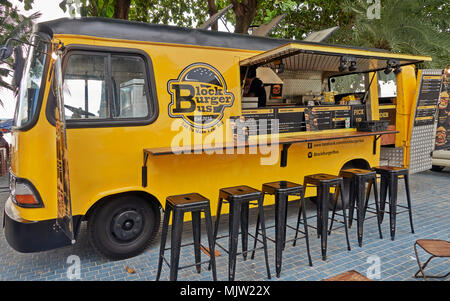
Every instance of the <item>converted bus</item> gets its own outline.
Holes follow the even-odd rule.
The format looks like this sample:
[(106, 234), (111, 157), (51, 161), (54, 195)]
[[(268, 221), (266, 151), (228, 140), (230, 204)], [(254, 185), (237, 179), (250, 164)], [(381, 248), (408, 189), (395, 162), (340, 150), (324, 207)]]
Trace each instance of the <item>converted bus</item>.
[[(432, 111), (416, 114), (425, 108), (416, 105), (421, 95), (420, 81), (437, 79), (434, 74), (417, 76), (414, 65), (432, 59), (425, 56), (396, 54), (381, 50), (253, 36), (99, 18), (61, 19), (37, 24), (29, 49), (18, 96), (11, 141), (10, 196), (5, 205), (3, 226), (7, 242), (18, 252), (38, 252), (72, 244), (77, 240), (81, 222), (87, 221), (89, 239), (94, 248), (108, 258), (119, 259), (137, 255), (149, 245), (159, 230), (161, 212), (167, 196), (195, 192), (200, 193), (211, 200), (211, 211), (216, 212), (219, 188), (245, 184), (256, 188), (267, 182), (282, 180), (302, 183), (305, 175), (317, 173), (339, 174), (341, 169), (349, 167), (368, 168), (379, 165), (381, 160), (408, 166), (412, 155), (413, 128), (431, 122)], [(397, 117), (385, 132), (362, 132), (357, 129), (357, 122), (379, 120), (385, 106), (396, 106)], [(254, 67), (267, 92), (265, 106), (259, 108), (254, 96), (245, 94), (248, 71)], [(387, 72), (395, 80), (394, 94), (380, 97), (380, 86)], [(60, 175), (61, 164), (57, 157), (69, 164), (65, 174)], [(60, 191), (68, 196), (60, 203)], [(61, 136), (66, 142), (67, 148), (61, 147)], [(433, 109), (430, 101), (426, 109)]]

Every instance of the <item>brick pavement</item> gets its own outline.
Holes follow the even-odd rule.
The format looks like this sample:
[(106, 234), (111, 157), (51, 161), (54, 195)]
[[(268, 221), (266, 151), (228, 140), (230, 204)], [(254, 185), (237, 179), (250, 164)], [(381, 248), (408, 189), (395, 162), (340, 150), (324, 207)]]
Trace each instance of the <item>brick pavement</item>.
[[(414, 241), (420, 238), (449, 239), (450, 227), (450, 171), (448, 169), (440, 173), (429, 171), (411, 176), (410, 185), (413, 201), (413, 211), (415, 234), (410, 233), (408, 217), (407, 213), (398, 215), (396, 240), (391, 242), (389, 234), (389, 220), (387, 216), (382, 226), (384, 239), (379, 239), (375, 218), (368, 219), (365, 224), (363, 248), (358, 248), (355, 223), (349, 233), (352, 251), (347, 251), (343, 229), (334, 230), (328, 241), (328, 261), (321, 261), (320, 241), (317, 237), (314, 229), (310, 229), (310, 238), (313, 267), (308, 266), (304, 241), (300, 240), (295, 248), (288, 244), (283, 254), (283, 267), (280, 278), (274, 277), (275, 271), (274, 259), (275, 253), (274, 244), (269, 242), (269, 257), (272, 274), (272, 281), (322, 280), (353, 269), (365, 275), (375, 261), (379, 260), (380, 264), (381, 280), (414, 280), (413, 275), (418, 268), (415, 260), (413, 246)], [(44, 252), (29, 254), (21, 254), (10, 248), (4, 237), (3, 231), (0, 231), (0, 280), (68, 280), (67, 273), (73, 262), (69, 261), (71, 255), (77, 255), (81, 261), (80, 280), (155, 280), (159, 249), (159, 235), (151, 246), (142, 254), (133, 258), (119, 261), (110, 261), (96, 254), (87, 241), (86, 223), (83, 223), (78, 241), (75, 245)], [(263, 251), (258, 250), (254, 260), (243, 261), (242, 256), (237, 259), (236, 280), (257, 281), (267, 281)], [(179, 271), (178, 280), (211, 280), (211, 274), (204, 265), (201, 274), (197, 274), (194, 267)], [(430, 264), (428, 272), (444, 274), (450, 269), (450, 260), (435, 259)], [(217, 258), (218, 280), (227, 280), (227, 254), (221, 251), (222, 255)], [(180, 264), (192, 263), (194, 259), (192, 247), (182, 249)], [(192, 229), (189, 222), (184, 224), (183, 241), (190, 242), (192, 238)], [(289, 209), (288, 223), (295, 225), (297, 214), (294, 202)], [(273, 223), (273, 207), (269, 206), (265, 208), (268, 224)], [(253, 232), (256, 218), (256, 211), (252, 209), (250, 219), (250, 231)], [(400, 184), (399, 203), (406, 203), (403, 186)], [(0, 204), (2, 211), (8, 192), (0, 192)], [(227, 216), (221, 220), (222, 235), (227, 229)], [(168, 279), (168, 267), (163, 265), (162, 280)], [(7, 187), (7, 177), (1, 177), (0, 187)], [(205, 232), (203, 230), (202, 243), (207, 245)], [(268, 230), (268, 235), (274, 237), (274, 228)], [(127, 266), (134, 270), (133, 275), (126, 270)], [(315, 225), (314, 220), (309, 220), (310, 225)], [(293, 235), (292, 231), (288, 231), (288, 237)], [(202, 260), (207, 259), (202, 252)], [(422, 259), (426, 253), (421, 252)]]

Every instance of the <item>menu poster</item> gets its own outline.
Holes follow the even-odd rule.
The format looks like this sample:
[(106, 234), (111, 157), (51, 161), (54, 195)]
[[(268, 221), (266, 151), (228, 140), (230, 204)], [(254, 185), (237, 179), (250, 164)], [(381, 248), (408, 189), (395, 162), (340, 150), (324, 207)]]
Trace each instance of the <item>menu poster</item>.
[(414, 124), (416, 126), (433, 124), (435, 120), (437, 105), (440, 94), (441, 87), (442, 77), (441, 75), (423, 75), (419, 94), (418, 98)]
[(282, 99), (282, 85), (280, 84), (274, 84), (270, 86), (270, 99)]
[(319, 117), (317, 113), (313, 108), (309, 107), (307, 108), (305, 108), (304, 118), (305, 118), (306, 127), (306, 131), (318, 131), (319, 129), (318, 120), (319, 122)]
[(436, 135), (435, 150), (441, 150), (446, 149), (450, 150), (450, 105), (449, 101), (450, 91), (450, 69), (445, 70), (442, 82), (442, 87), (440, 95), (440, 99), (438, 109), (438, 121)]

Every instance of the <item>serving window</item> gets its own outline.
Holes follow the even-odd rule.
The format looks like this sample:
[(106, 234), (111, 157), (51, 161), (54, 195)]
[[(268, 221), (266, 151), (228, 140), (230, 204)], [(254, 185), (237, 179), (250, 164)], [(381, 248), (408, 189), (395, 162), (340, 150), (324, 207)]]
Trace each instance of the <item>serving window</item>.
[[(375, 84), (379, 90), (379, 104), (394, 105), (396, 101), (396, 76), (401, 70), (401, 66), (418, 63), (422, 57), (403, 56), (377, 51), (318, 44), (311, 44), (291, 43), (241, 61), (241, 79), (243, 83), (242, 116), (256, 119), (259, 111), (270, 109), (270, 114), (279, 120), (280, 132), (314, 131), (318, 130), (337, 129), (356, 127), (356, 123), (370, 118), (367, 114), (369, 105), (372, 97), (369, 92)], [(249, 87), (256, 81), (261, 88), (257, 94), (251, 93)], [(376, 81), (374, 74), (378, 75)], [(261, 100), (262, 94), (265, 100)]]

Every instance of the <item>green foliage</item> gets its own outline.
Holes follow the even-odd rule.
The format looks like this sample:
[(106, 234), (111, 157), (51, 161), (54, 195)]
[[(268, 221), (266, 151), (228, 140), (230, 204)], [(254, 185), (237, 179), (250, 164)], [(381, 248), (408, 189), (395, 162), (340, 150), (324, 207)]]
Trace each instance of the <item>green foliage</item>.
[[(13, 38), (21, 40), (29, 40), (34, 20), (40, 16), (40, 13), (35, 13), (27, 17), (20, 14), (17, 7), (8, 0), (0, 0), (0, 45), (5, 45), (8, 39)], [(0, 64), (0, 89), (3, 88), (14, 90), (14, 87), (8, 83), (7, 77), (12, 75), (10, 71), (12, 68), (13, 62), (13, 58), (9, 57), (4, 64)], [(25, 10), (29, 10), (34, 0), (21, 0), (24, 4)], [(16, 42), (11, 42), (15, 45), (20, 45)]]
[(344, 11), (354, 13), (355, 18), (352, 26), (342, 28), (333, 37), (333, 42), (343, 44), (384, 49), (397, 53), (406, 53), (432, 56), (434, 62), (422, 64), (421, 68), (444, 68), (450, 61), (450, 28), (449, 24), (450, 6), (449, 2), (445, 0), (382, 0), (380, 19), (367, 19), (367, 10), (369, 5), (366, 0), (345, 0), (343, 4)]

